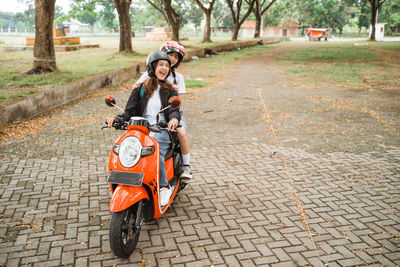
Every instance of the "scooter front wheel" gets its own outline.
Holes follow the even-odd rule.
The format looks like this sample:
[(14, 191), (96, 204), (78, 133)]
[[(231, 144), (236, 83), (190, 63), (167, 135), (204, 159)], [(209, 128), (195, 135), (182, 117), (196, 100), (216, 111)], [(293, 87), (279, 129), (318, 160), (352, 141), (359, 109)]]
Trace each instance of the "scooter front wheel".
[(141, 227), (143, 223), (143, 211), (141, 201), (126, 209), (119, 212), (114, 212), (111, 219), (110, 224), (109, 238), (110, 244), (111, 249), (116, 256), (124, 258), (128, 258), (132, 253), (138, 243)]

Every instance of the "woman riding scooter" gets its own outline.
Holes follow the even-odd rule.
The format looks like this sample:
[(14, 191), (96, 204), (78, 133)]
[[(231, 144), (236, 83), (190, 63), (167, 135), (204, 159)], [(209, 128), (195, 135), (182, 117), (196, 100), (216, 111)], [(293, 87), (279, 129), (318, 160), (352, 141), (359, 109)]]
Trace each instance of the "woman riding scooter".
[[(146, 63), (146, 68), (149, 78), (139, 87), (133, 90), (127, 103), (124, 114), (116, 116), (127, 122), (133, 116), (138, 116), (146, 118), (151, 125), (156, 124), (158, 119), (166, 121), (168, 124), (167, 130), (171, 131), (175, 130), (179, 123), (180, 117), (179, 109), (167, 109), (159, 114), (160, 110), (168, 106), (170, 98), (178, 95), (176, 91), (172, 89), (172, 85), (166, 80), (170, 72), (171, 66), (171, 62), (169, 57), (164, 51), (155, 51), (148, 56)], [(166, 153), (170, 145), (171, 141), (170, 137), (167, 131), (164, 130), (160, 133), (151, 132), (151, 136), (158, 141), (160, 148), (160, 192), (161, 206), (167, 205), (171, 195), (171, 189), (168, 182), (165, 168), (164, 159)], [(107, 118), (108, 127), (112, 127), (115, 118)]]

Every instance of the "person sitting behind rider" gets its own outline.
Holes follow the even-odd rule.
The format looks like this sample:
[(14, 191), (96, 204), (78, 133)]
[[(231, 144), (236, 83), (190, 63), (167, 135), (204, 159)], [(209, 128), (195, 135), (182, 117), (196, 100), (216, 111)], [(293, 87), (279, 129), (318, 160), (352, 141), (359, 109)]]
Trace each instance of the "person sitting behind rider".
[[(174, 41), (167, 41), (160, 46), (160, 50), (167, 53), (171, 61), (171, 70), (170, 75), (166, 78), (172, 85), (173, 89), (177, 91), (180, 95), (185, 94), (186, 90), (184, 79), (182, 74), (175, 71), (178, 67), (182, 61), (185, 54), (185, 49), (183, 45), (178, 42)], [(183, 171), (180, 177), (188, 182), (192, 177), (191, 169), (190, 166), (190, 147), (188, 138), (186, 133), (187, 125), (183, 116), (182, 110), (180, 107), (181, 120), (179, 125), (183, 127), (177, 128), (178, 134), (178, 139), (181, 147), (183, 166)], [(148, 73), (144, 72), (139, 79), (133, 86), (133, 88), (138, 88), (148, 77)]]
[[(166, 80), (171, 70), (171, 62), (169, 57), (164, 51), (155, 51), (148, 56), (146, 63), (146, 69), (149, 77), (144, 81), (144, 93), (142, 97), (140, 94), (140, 87), (133, 90), (130, 96), (123, 114), (116, 116), (127, 122), (133, 116), (138, 116), (146, 118), (152, 126), (157, 123), (157, 115), (159, 111), (169, 105), (169, 98), (179, 95), (172, 87), (171, 83)], [(160, 201), (161, 206), (165, 206), (168, 202), (172, 193), (167, 178), (165, 167), (165, 155), (171, 144), (171, 140), (167, 131), (163, 130), (161, 133), (150, 132), (150, 135), (158, 141), (160, 149), (160, 177), (159, 181), (160, 187)], [(180, 120), (180, 114), (178, 109), (167, 109), (159, 115), (159, 121), (165, 120), (168, 124), (168, 131), (172, 131), (176, 129)], [(115, 118), (107, 118), (108, 127), (112, 127)]]

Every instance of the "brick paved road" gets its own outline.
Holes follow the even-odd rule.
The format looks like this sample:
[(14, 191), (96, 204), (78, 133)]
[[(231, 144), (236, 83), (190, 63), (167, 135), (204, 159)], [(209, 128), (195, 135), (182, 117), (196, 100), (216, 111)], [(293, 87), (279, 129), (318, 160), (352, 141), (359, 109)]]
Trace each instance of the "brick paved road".
[[(382, 266), (396, 266), (400, 264), (399, 234), (400, 228), (400, 155), (398, 134), (388, 131), (365, 112), (357, 113), (358, 97), (333, 88), (327, 89), (331, 94), (319, 90), (287, 87), (285, 76), (270, 63), (267, 55), (253, 57), (224, 70), (225, 82), (214, 88), (195, 92), (186, 96), (184, 110), (191, 129), (192, 155), (195, 181), (183, 191), (165, 216), (145, 226), (137, 249), (128, 260), (116, 259), (110, 251), (108, 236), (110, 191), (105, 181), (109, 148), (119, 133), (111, 130), (99, 131), (100, 122), (112, 111), (103, 105), (103, 91), (51, 115), (52, 121), (37, 135), (1, 147), (0, 186), (0, 264), (7, 266), (270, 266), (324, 266), (350, 266), (359, 265)], [(348, 108), (347, 121), (340, 124), (342, 135), (332, 132), (332, 116), (344, 110), (326, 110), (320, 106), (325, 103), (308, 101), (310, 96), (326, 99), (333, 96), (349, 100), (353, 106)], [(351, 131), (361, 115), (371, 131)], [(125, 103), (128, 92), (114, 92), (116, 98)], [(389, 123), (394, 117), (386, 112), (384, 116)], [(381, 100), (387, 96), (373, 95)], [(318, 120), (319, 132), (313, 122)], [(360, 133), (364, 138), (354, 138)], [(361, 139), (370, 141), (366, 145)]]

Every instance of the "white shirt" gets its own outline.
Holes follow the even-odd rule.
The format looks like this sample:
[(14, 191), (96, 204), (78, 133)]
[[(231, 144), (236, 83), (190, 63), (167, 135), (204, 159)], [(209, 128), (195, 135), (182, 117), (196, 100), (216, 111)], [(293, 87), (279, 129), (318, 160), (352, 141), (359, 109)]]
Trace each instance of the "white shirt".
[[(185, 94), (186, 90), (183, 75), (177, 72), (175, 72), (177, 85), (179, 89), (179, 94)], [(143, 73), (139, 79), (136, 83), (142, 83), (149, 77), (147, 71)], [(174, 78), (171, 72), (167, 79), (171, 84), (174, 84)]]
[[(148, 101), (148, 102), (144, 111), (143, 117), (147, 119), (151, 126), (152, 125), (157, 123), (156, 117), (162, 106), (160, 96), (160, 85), (154, 92), (153, 94)], [(163, 113), (159, 113), (159, 121), (164, 120), (165, 120), (165, 117)]]

